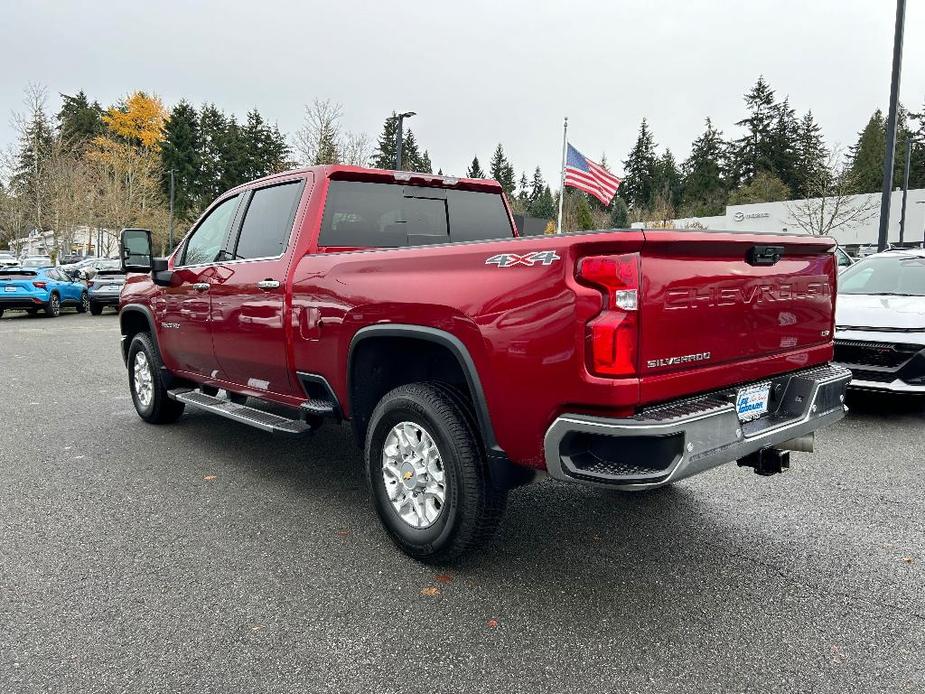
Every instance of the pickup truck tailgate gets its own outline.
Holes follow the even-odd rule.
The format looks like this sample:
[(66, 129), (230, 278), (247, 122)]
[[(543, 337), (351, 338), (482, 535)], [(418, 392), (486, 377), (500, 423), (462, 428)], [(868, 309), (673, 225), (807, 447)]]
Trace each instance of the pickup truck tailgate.
[[(754, 366), (742, 379), (727, 376), (736, 365), (773, 355), (807, 352), (832, 344), (836, 275), (834, 244), (830, 239), (802, 236), (690, 231), (646, 231), (641, 263), (639, 368), (643, 383), (649, 378), (707, 370), (723, 365), (727, 382), (750, 380), (755, 376)], [(786, 369), (770, 365), (776, 361), (768, 359), (768, 376)], [(792, 368), (800, 368), (801, 359), (791, 359)]]

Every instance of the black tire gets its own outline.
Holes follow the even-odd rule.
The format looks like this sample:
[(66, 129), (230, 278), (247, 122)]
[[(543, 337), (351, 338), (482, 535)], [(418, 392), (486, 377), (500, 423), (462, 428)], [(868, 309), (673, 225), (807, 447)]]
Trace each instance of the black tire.
[[(430, 563), (446, 562), (480, 546), (489, 540), (497, 527), (505, 509), (507, 492), (496, 489), (490, 483), (485, 456), (468, 403), (446, 386), (428, 383), (416, 383), (397, 388), (384, 395), (372, 414), (367, 432), (365, 451), (367, 482), (379, 517), (392, 539), (401, 550), (417, 560)], [(445, 485), (445, 500), (439, 514), (430, 526), (422, 528), (413, 527), (401, 518), (389, 499), (382, 467), (383, 448), (389, 432), (400, 422), (411, 422), (425, 430), (437, 446), (443, 465)]]
[(0, 318), (2, 318), (4, 311), (4, 309), (2, 308), (0, 308)]
[(89, 306), (89, 310), (92, 316), (100, 316), (103, 310), (103, 306), (99, 304), (94, 302), (90, 302)]
[(60, 316), (61, 308), (60, 298), (57, 293), (53, 292), (50, 297), (48, 302), (44, 307), (44, 311), (47, 316), (53, 318)]
[(90, 306), (89, 297), (87, 292), (83, 292), (80, 301), (77, 306), (76, 309), (78, 313), (85, 313), (89, 310)]
[[(130, 391), (135, 408), (139, 416), (147, 422), (154, 424), (165, 424), (174, 422), (183, 414), (185, 404), (169, 398), (161, 377), (162, 363), (159, 354), (150, 337), (147, 333), (138, 333), (133, 338), (128, 351), (128, 374)], [(143, 353), (150, 371), (151, 383), (151, 395), (150, 400), (146, 405), (141, 401), (136, 385), (135, 366), (138, 353)]]
[(38, 310), (33, 308), (28, 308), (30, 309), (26, 309), (26, 313), (30, 316), (36, 316), (38, 312)]

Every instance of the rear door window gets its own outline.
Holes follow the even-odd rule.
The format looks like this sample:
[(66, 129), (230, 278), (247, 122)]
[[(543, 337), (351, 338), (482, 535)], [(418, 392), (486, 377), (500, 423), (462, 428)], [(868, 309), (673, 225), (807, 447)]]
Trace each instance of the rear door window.
[(393, 184), (346, 181), (332, 181), (329, 187), (319, 241), (321, 246), (355, 248), (396, 247), (512, 237), (513, 232), (501, 194)]
[(235, 259), (275, 258), (282, 255), (287, 248), (303, 187), (303, 181), (299, 180), (256, 190), (253, 192), (244, 217), (235, 252)]
[(507, 238), (513, 236), (511, 222), (501, 195), (475, 191), (451, 190), (447, 192), (450, 223), (450, 233), (452, 241), (468, 241)]

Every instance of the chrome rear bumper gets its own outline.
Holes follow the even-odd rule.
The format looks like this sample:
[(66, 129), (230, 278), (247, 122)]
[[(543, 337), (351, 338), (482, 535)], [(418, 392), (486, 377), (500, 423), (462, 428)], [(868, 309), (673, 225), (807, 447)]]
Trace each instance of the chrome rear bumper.
[(544, 441), (547, 470), (553, 478), (627, 490), (637, 490), (658, 487), (744, 457), (761, 449), (775, 446), (807, 434), (841, 419), (845, 415), (844, 394), (852, 373), (839, 365), (830, 364), (767, 379), (771, 384), (772, 401), (768, 413), (756, 420), (740, 423), (735, 408), (736, 388), (647, 408), (631, 418), (617, 419), (574, 414), (559, 416), (548, 429)]

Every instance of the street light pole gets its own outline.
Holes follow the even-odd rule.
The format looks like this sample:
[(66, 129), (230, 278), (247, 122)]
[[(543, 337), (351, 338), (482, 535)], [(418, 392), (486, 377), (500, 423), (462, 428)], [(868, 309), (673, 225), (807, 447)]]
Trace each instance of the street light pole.
[(878, 251), (884, 251), (888, 243), (888, 236), (895, 151), (895, 139), (897, 123), (897, 112), (901, 71), (905, 8), (905, 0), (897, 0), (897, 5), (895, 25), (889, 114), (886, 129), (886, 151), (885, 155), (878, 244)]
[(417, 114), (414, 112), (405, 112), (396, 115), (398, 121), (397, 130), (396, 153), (394, 169), (397, 170), (401, 170), (403, 137), (403, 120)]
[(906, 149), (904, 167), (904, 180), (902, 201), (900, 223), (900, 228), (899, 243), (902, 244), (904, 240), (904, 234), (906, 222), (906, 217), (907, 201), (909, 181), (909, 172), (911, 160), (912, 137), (911, 133), (907, 133), (906, 142)]
[(174, 210), (175, 188), (175, 173), (174, 169), (169, 169), (169, 220), (168, 243), (169, 252), (173, 250), (174, 224)]

